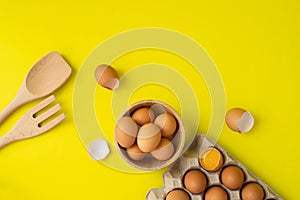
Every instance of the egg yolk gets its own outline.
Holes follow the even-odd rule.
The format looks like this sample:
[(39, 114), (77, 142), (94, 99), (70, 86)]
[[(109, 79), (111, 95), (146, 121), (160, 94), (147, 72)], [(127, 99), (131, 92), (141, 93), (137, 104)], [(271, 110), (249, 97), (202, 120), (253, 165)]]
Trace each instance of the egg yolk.
[(210, 148), (203, 151), (200, 156), (200, 163), (202, 167), (208, 171), (215, 171), (219, 170), (222, 166), (223, 164), (223, 157), (221, 153), (221, 152), (214, 148)]

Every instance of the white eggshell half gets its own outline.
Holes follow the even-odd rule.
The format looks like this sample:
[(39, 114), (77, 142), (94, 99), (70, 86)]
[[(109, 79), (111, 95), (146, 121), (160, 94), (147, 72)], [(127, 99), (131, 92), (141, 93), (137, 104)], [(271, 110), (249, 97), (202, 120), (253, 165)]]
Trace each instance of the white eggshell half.
[(237, 125), (240, 132), (243, 133), (250, 131), (254, 124), (254, 118), (251, 114), (250, 112), (244, 112), (241, 117), (237, 122)]
[(97, 160), (101, 160), (105, 158), (109, 154), (110, 150), (106, 141), (102, 139), (97, 139), (95, 140), (89, 144), (88, 148), (88, 152), (92, 159)]

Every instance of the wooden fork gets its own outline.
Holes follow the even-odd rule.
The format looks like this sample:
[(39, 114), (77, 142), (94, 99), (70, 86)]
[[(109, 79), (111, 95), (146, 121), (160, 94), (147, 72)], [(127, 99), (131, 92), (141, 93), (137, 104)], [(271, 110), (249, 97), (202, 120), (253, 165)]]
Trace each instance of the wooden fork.
[(16, 141), (29, 138), (40, 135), (40, 134), (44, 133), (53, 128), (57, 125), (63, 120), (65, 119), (65, 114), (63, 113), (59, 115), (55, 118), (49, 122), (44, 125), (41, 125), (44, 121), (59, 111), (61, 108), (59, 104), (57, 104), (52, 107), (40, 115), (36, 117), (35, 115), (44, 108), (55, 100), (55, 96), (52, 95), (41, 102), (35, 106), (25, 114), (9, 132), (0, 138), (0, 148), (1, 148), (15, 141)]

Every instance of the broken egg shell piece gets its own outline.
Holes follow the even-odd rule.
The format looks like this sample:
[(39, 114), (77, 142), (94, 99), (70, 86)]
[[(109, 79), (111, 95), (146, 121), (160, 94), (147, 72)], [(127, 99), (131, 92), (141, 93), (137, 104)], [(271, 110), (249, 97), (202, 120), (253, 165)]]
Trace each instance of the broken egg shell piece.
[(209, 147), (201, 151), (199, 158), (200, 165), (206, 170), (210, 172), (214, 172), (217, 171), (223, 166), (224, 162), (224, 158), (221, 152), (217, 149), (213, 147)]
[(242, 133), (245, 133), (251, 130), (254, 124), (254, 119), (250, 112), (240, 108), (232, 108), (234, 109), (230, 109), (226, 114), (225, 120), (227, 125), (231, 130)]
[(245, 133), (251, 130), (254, 124), (254, 119), (250, 112), (244, 112), (240, 119), (237, 122), (237, 124), (239, 132), (244, 133)]
[(88, 148), (88, 152), (91, 158), (95, 160), (101, 160), (107, 157), (107, 156), (110, 152), (110, 150), (106, 141), (102, 139), (96, 139), (89, 144)]
[(115, 69), (109, 65), (105, 64), (102, 64), (98, 66), (95, 71), (95, 78), (98, 83), (103, 87), (108, 89), (113, 90), (119, 87), (119, 76)]

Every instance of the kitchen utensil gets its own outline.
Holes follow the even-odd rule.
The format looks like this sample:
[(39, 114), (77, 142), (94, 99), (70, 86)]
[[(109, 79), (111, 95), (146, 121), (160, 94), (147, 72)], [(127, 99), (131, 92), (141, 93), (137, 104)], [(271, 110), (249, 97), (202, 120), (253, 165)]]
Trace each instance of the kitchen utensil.
[(55, 100), (55, 97), (52, 95), (44, 100), (40, 103), (35, 106), (25, 114), (9, 132), (0, 138), (0, 148), (1, 148), (15, 141), (16, 141), (33, 137), (41, 134), (51, 129), (60, 123), (65, 117), (64, 113), (61, 114), (56, 117), (45, 124), (41, 124), (46, 120), (58, 112), (61, 108), (59, 104), (57, 104), (47, 110), (39, 115), (35, 115), (39, 112), (45, 108)]
[(0, 114), (0, 124), (14, 111), (19, 107), (26, 103), (46, 96), (50, 94), (64, 84), (71, 74), (71, 68), (68, 64), (58, 52), (51, 52), (39, 60), (31, 69), (27, 75), (19, 91), (13, 100)]

